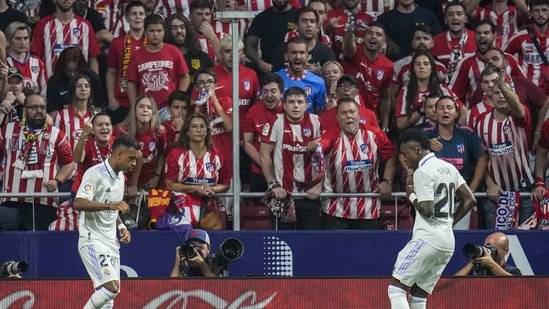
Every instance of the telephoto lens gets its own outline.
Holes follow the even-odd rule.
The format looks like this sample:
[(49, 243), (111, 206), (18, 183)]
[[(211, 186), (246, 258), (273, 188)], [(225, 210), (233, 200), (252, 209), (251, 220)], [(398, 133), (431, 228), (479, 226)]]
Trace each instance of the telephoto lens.
[(180, 255), (188, 259), (194, 257), (195, 255), (194, 246), (187, 244), (185, 244), (180, 247)]

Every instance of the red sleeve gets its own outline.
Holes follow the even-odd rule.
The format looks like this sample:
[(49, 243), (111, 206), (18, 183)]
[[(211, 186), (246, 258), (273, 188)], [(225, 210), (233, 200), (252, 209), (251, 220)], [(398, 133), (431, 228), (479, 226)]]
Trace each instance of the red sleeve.
[(395, 114), (395, 118), (406, 116), (406, 114), (402, 114), (401, 111), (405, 102), (405, 98), (404, 96), (406, 87), (404, 87), (400, 89), (396, 99)]
[(513, 55), (521, 52), (521, 42), (523, 39), (523, 35), (525, 34), (518, 34), (514, 36), (507, 42), (507, 46), (504, 47), (504, 52), (509, 53)]
[(168, 145), (169, 145), (175, 142), (175, 135), (176, 135), (175, 131), (176, 131), (174, 126), (173, 125), (170, 120), (165, 120), (163, 123), (164, 129), (165, 127), (166, 136), (166, 140)]
[[(453, 77), (448, 86), (462, 101), (466, 99), (467, 90), (469, 87), (469, 80), (466, 73), (466, 66), (463, 65), (465, 61), (460, 61), (457, 65), (456, 71)], [(472, 56), (475, 57), (477, 56)]]
[(220, 159), (221, 162), (221, 166), (219, 170), (219, 173), (218, 184), (229, 185), (230, 185), (231, 178), (232, 176), (231, 171), (230, 164), (225, 164), (225, 160), (220, 158), (223, 158), (217, 154), (217, 155)]
[(218, 98), (219, 102), (224, 110), (230, 118), (232, 118), (233, 112), (232, 99), (228, 97), (220, 97), (222, 98)]
[(513, 55), (509, 54), (505, 54), (505, 55), (507, 62), (508, 65), (511, 70), (511, 72), (510, 76), (514, 76), (512, 77), (518, 76), (526, 78), (526, 77), (523, 70), (520, 67), (517, 60), (516, 59)]
[(363, 105), (359, 106), (359, 111), (361, 118), (363, 118), (366, 122), (366, 124), (375, 127), (379, 128), (379, 122), (378, 120), (375, 112), (367, 108)]
[(272, 118), (264, 124), (260, 139), (262, 143), (273, 144), (275, 143), (271, 141), (271, 135), (273, 135), (273, 127), (277, 119), (276, 117), (274, 118)]
[(59, 130), (58, 143), (56, 146), (56, 152), (58, 157), (57, 161), (59, 166), (70, 164), (74, 162), (73, 157), (72, 149), (67, 137), (63, 131)]
[(178, 181), (178, 177), (179, 169), (178, 160), (179, 158), (182, 154), (184, 150), (182, 148), (178, 147), (173, 147), (169, 152), (165, 159), (164, 178), (165, 180)]
[(341, 134), (341, 129), (337, 126), (332, 126), (323, 133), (321, 137), (318, 141), (322, 146), (324, 154), (325, 153), (331, 149), (334, 143)]
[[(136, 58), (137, 55), (135, 55), (129, 60), (126, 76), (127, 80), (130, 81), (139, 83), (139, 75), (137, 67), (138, 65), (138, 61)], [(136, 52), (136, 54), (139, 54), (139, 52)]]
[(46, 21), (50, 18), (45, 18), (41, 19), (36, 25), (33, 31), (33, 36), (30, 49), (30, 52), (34, 54), (43, 59), (44, 55), (44, 30)]
[(123, 37), (118, 37), (113, 40), (109, 46), (108, 61), (108, 67), (111, 68), (119, 70), (120, 69), (119, 64), (121, 60), (122, 62), (123, 46)]
[(159, 138), (158, 136), (158, 139), (161, 147), (159, 147), (159, 155), (164, 155), (164, 157), (167, 153), (168, 148), (168, 144), (167, 131), (165, 127), (162, 128)]
[[(249, 109), (245, 116), (244, 121), (242, 127), (242, 132), (245, 133), (254, 133), (255, 131), (255, 124), (253, 116), (253, 114), (255, 111), (255, 109), (253, 107)], [(264, 104), (263, 102), (259, 102), (255, 104)]]
[(298, 1), (300, 0), (289, 0), (289, 2), (288, 0), (289, 4), (296, 8), (300, 9), (302, 6), (302, 4)]

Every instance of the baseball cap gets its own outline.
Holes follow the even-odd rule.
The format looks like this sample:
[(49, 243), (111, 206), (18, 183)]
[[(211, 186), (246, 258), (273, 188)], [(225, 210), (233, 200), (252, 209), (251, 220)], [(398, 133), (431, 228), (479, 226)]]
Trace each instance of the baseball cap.
[(20, 70), (15, 67), (10, 67), (9, 70), (8, 74), (8, 78), (10, 78), (14, 76), (18, 76), (22, 79), (24, 79), (20, 71)]
[(210, 240), (209, 236), (205, 230), (199, 229), (194, 229), (187, 232), (186, 237), (186, 242), (193, 239), (199, 240), (209, 245), (210, 245)]
[(337, 87), (339, 87), (343, 84), (346, 83), (350, 83), (354, 85), (354, 86), (358, 86), (358, 83), (355, 77), (349, 74), (344, 74), (338, 79), (337, 83)]

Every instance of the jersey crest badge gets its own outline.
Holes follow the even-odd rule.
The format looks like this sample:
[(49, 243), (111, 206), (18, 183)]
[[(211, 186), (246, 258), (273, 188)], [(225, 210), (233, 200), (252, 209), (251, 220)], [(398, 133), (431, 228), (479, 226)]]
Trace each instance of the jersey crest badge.
[(247, 91), (251, 90), (250, 89), (250, 81), (248, 80), (244, 80), (243, 83), (244, 89)]
[(381, 80), (383, 78), (384, 72), (383, 70), (377, 70), (376, 74), (376, 78), (379, 80)]
[(198, 70), (201, 66), (201, 64), (200, 59), (192, 59), (191, 62), (191, 67), (196, 70)]
[(208, 172), (210, 173), (214, 172), (214, 164), (212, 163), (206, 163), (205, 167)]
[(304, 127), (303, 129), (303, 133), (305, 137), (310, 137), (312, 136), (312, 132), (311, 128), (307, 127)]
[(465, 147), (464, 143), (461, 143), (456, 145), (457, 149), (458, 152), (460, 153), (464, 153), (465, 151)]

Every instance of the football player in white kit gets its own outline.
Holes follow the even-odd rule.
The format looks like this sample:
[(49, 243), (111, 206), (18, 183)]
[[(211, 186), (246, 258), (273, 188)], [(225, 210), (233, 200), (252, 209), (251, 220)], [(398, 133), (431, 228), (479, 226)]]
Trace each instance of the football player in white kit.
[[(413, 171), (413, 191), (407, 190), (408, 198), (417, 211), (414, 225), (412, 238), (399, 253), (393, 270), (391, 283), (388, 288), (388, 293), (392, 309), (410, 308), (415, 309), (426, 308), (426, 299), (433, 289), (454, 252), (455, 242), (452, 226), (454, 222), (458, 222), (470, 209), (476, 205), (476, 199), (457, 169), (452, 165), (435, 157), (430, 150), (430, 142), (422, 130), (408, 129), (402, 133), (399, 141), (400, 150), (408, 169)], [(461, 202), (459, 206), (454, 205), (456, 194)], [(408, 290), (411, 295), (409, 304), (407, 297)]]
[(120, 241), (126, 244), (130, 242), (130, 233), (119, 218), (119, 212), (128, 212), (130, 208), (124, 200), (125, 184), (125, 177), (123, 173), (130, 171), (136, 166), (137, 160), (140, 156), (140, 145), (134, 138), (127, 136), (120, 136), (114, 141), (111, 156), (106, 160), (90, 168), (84, 173), (81, 184), (76, 195), (74, 203), (75, 208), (80, 211), (79, 224), (79, 237), (78, 248), (80, 256), (96, 290), (89, 299), (84, 308), (112, 308), (115, 298), (119, 291), (120, 267), (119, 242), (116, 236), (117, 225), (120, 233)]

